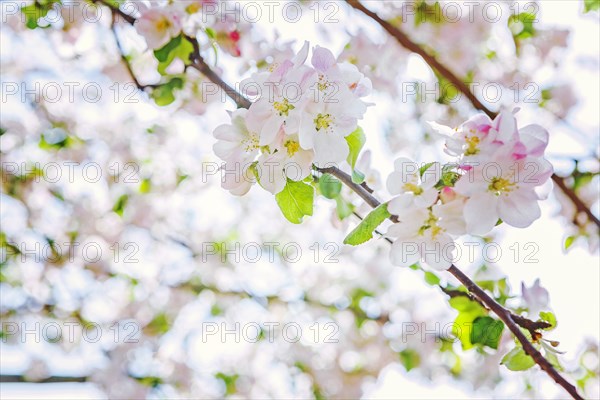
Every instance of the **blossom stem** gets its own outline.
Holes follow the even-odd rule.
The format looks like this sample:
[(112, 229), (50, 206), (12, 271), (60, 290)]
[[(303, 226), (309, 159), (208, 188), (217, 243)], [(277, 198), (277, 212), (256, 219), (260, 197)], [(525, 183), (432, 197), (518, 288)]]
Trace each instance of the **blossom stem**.
[[(493, 120), (498, 114), (488, 108), (474, 95), (465, 82), (457, 76), (423, 48), (418, 44), (411, 40), (408, 35), (392, 24), (382, 18), (376, 13), (368, 9), (358, 0), (346, 0), (350, 6), (366, 15), (376, 22), (395, 39), (402, 46), (408, 50), (421, 56), (428, 65), (451, 83), (462, 93), (466, 96), (475, 108), (483, 112)], [(579, 212), (585, 213), (590, 221), (594, 223), (600, 228), (600, 220), (595, 216), (591, 210), (578, 196), (573, 189), (568, 187), (565, 183), (563, 178), (553, 173), (552, 179), (555, 183), (567, 196), (574, 204)]]

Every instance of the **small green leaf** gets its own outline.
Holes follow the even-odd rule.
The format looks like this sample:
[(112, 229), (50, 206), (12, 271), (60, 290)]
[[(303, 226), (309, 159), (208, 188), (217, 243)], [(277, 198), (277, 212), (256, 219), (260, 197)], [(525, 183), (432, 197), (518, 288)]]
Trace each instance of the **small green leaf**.
[(122, 217), (123, 215), (124, 210), (128, 201), (129, 196), (126, 194), (124, 194), (119, 197), (114, 205), (112, 210), (117, 214)]
[(334, 199), (340, 194), (342, 187), (341, 182), (330, 174), (323, 174), (319, 179), (319, 189), (324, 197), (330, 199)]
[(363, 183), (365, 179), (365, 175), (363, 173), (356, 169), (355, 168), (352, 172), (352, 174), (351, 178), (354, 183), (359, 184)]
[(152, 97), (155, 101), (157, 105), (161, 106), (165, 106), (171, 104), (175, 99), (174, 90), (178, 89), (182, 89), (184, 85), (183, 79), (175, 77), (168, 82), (157, 87), (152, 91)]
[(399, 353), (400, 360), (402, 364), (406, 369), (407, 372), (419, 366), (421, 361), (420, 354), (414, 350), (410, 349), (405, 349)]
[(208, 37), (213, 40), (216, 40), (216, 36), (217, 37), (216, 33), (213, 28), (207, 27), (205, 30)]
[(310, 216), (313, 214), (314, 192), (313, 186), (302, 182), (298, 182), (288, 179), (285, 188), (275, 196), (277, 203), (287, 220), (295, 224), (301, 223), (304, 216)]
[(344, 200), (342, 196), (338, 196), (335, 198), (336, 204), (336, 209), (337, 215), (340, 220), (342, 220), (346, 218), (352, 214), (354, 207), (353, 205), (345, 200)]
[(344, 240), (344, 244), (354, 245), (358, 245), (366, 242), (373, 237), (373, 231), (384, 221), (391, 216), (387, 209), (387, 202), (379, 206), (366, 216), (356, 228), (350, 232)]
[(360, 152), (366, 142), (366, 138), (363, 129), (359, 127), (349, 135), (345, 137), (349, 147), (349, 153), (347, 159), (348, 164), (354, 169), (357, 160)]
[(140, 193), (145, 194), (150, 192), (151, 188), (151, 180), (147, 178), (145, 179), (143, 179), (140, 185), (139, 189)]
[(427, 163), (421, 167), (420, 167), (419, 171), (421, 178), (425, 172), (434, 164), (436, 163), (434, 162), (429, 162), (431, 163)]
[(180, 35), (171, 40), (171, 41), (161, 48), (154, 51), (154, 55), (159, 62), (158, 71), (161, 75), (165, 75), (167, 67), (177, 58), (178, 58), (185, 62), (188, 62), (191, 53), (193, 52), (194, 48), (191, 42), (186, 38)]
[(528, 355), (525, 352), (522, 347), (518, 346), (513, 349), (503, 357), (500, 364), (506, 366), (509, 370), (516, 371), (523, 371), (528, 369), (535, 365), (535, 361)]
[(576, 238), (575, 236), (569, 236), (565, 239), (564, 246), (564, 250), (568, 250), (573, 244)]
[(504, 326), (503, 322), (494, 319), (488, 316), (483, 316), (481, 317), (477, 317), (473, 322), (473, 326), (470, 337), (471, 343), (475, 344), (478, 343), (497, 350)]
[(540, 312), (539, 315), (540, 319), (552, 325), (550, 328), (545, 328), (548, 329), (554, 329), (557, 325), (557, 321), (555, 315), (551, 312)]
[(600, 0), (584, 0), (584, 13), (586, 13), (590, 11), (599, 10), (600, 8)]
[(435, 274), (429, 271), (425, 271), (425, 275), (424, 276), (426, 283), (433, 286), (438, 285), (441, 281), (441, 279)]

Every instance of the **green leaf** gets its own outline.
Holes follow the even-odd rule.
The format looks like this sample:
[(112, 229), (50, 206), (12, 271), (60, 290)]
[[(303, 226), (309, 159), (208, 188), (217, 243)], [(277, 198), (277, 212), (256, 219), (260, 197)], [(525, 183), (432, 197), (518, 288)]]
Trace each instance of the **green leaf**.
[(405, 349), (399, 353), (400, 360), (402, 364), (406, 369), (407, 372), (419, 366), (421, 361), (420, 354), (414, 350), (410, 349)]
[(127, 204), (129, 197), (127, 194), (124, 194), (119, 197), (114, 205), (112, 210), (117, 214), (122, 217), (123, 215), (124, 210)]
[(485, 316), (487, 313), (485, 309), (478, 303), (465, 296), (459, 296), (449, 299), (449, 305), (459, 312), (452, 326), (452, 332), (460, 339), (463, 349), (467, 350), (473, 347), (473, 344), (471, 340), (471, 333), (474, 328), (474, 321), (479, 317)]
[(574, 236), (568, 236), (565, 240), (564, 245), (564, 249), (565, 251), (569, 249), (573, 244), (576, 239), (576, 237)]
[(345, 200), (344, 200), (342, 196), (338, 196), (335, 198), (336, 204), (336, 209), (337, 215), (340, 220), (342, 220), (346, 218), (352, 214), (354, 207), (353, 205)]
[(352, 172), (352, 174), (351, 178), (353, 182), (357, 184), (361, 184), (365, 180), (365, 176), (363, 173), (356, 169), (355, 168)]
[(175, 77), (168, 82), (157, 87), (152, 91), (152, 97), (155, 101), (157, 105), (161, 106), (165, 106), (171, 104), (175, 99), (174, 90), (178, 89), (182, 89), (184, 85), (183, 79)]
[(421, 178), (425, 172), (434, 164), (436, 163), (434, 162), (429, 162), (431, 163), (426, 163), (426, 164), (420, 167), (419, 171)]
[(550, 328), (545, 328), (548, 329), (554, 329), (557, 325), (557, 321), (555, 315), (551, 312), (540, 312), (539, 315), (540, 319), (552, 325)]
[(313, 186), (302, 182), (298, 182), (288, 179), (285, 188), (275, 196), (277, 203), (287, 220), (295, 224), (301, 223), (304, 216), (310, 216), (313, 214), (314, 192)]
[(178, 58), (185, 62), (188, 62), (191, 53), (193, 52), (194, 48), (190, 41), (182, 35), (179, 35), (171, 40), (171, 41), (161, 48), (154, 51), (154, 55), (159, 62), (158, 71), (161, 75), (165, 75), (167, 67), (177, 58)]
[(140, 185), (139, 189), (140, 193), (145, 194), (150, 192), (152, 184), (151, 185), (151, 180), (148, 178), (144, 179), (143, 179)]
[(425, 275), (424, 276), (426, 283), (433, 286), (438, 285), (441, 281), (441, 279), (435, 274), (429, 271), (425, 271)]
[(473, 326), (470, 337), (471, 343), (476, 344), (478, 343), (497, 350), (504, 326), (503, 323), (488, 316), (484, 316), (482, 317), (477, 317), (473, 322)]
[(586, 13), (590, 11), (599, 10), (600, 8), (600, 0), (584, 0), (584, 13)]
[(344, 240), (344, 244), (354, 245), (358, 245), (366, 242), (373, 237), (373, 231), (384, 221), (392, 215), (387, 210), (387, 202), (379, 206), (368, 214), (355, 229), (350, 232)]
[(516, 347), (505, 355), (501, 361), (500, 365), (505, 365), (509, 370), (514, 371), (523, 371), (528, 369), (535, 365), (535, 361), (528, 355), (525, 352), (522, 347)]
[(349, 135), (345, 137), (349, 147), (349, 153), (347, 159), (348, 164), (350, 165), (353, 171), (352, 178), (355, 183), (361, 183), (364, 179), (364, 174), (357, 173), (355, 178), (355, 172), (354, 168), (360, 152), (366, 142), (366, 138), (363, 129), (359, 127)]
[(342, 187), (341, 182), (330, 174), (323, 174), (319, 179), (319, 189), (324, 197), (330, 199), (334, 199), (340, 194)]
[(205, 30), (206, 33), (209, 38), (215, 41), (217, 36), (216, 33), (213, 28), (207, 27)]
[(536, 20), (536, 15), (531, 13), (523, 12), (516, 15), (512, 15), (508, 20), (508, 25), (516, 41), (527, 38), (533, 37), (536, 34), (534, 24)]

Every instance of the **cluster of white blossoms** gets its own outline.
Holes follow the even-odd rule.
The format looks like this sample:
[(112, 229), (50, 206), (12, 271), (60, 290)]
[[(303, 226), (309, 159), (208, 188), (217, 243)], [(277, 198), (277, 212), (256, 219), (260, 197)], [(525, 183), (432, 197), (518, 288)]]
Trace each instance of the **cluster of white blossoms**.
[(268, 69), (256, 73), (240, 84), (244, 93), (256, 99), (248, 110), (239, 109), (231, 113), (231, 123), (219, 126), (213, 133), (217, 140), (213, 150), (226, 164), (222, 167), (223, 187), (236, 195), (244, 195), (256, 181), (265, 189), (274, 194), (282, 192), (288, 180), (302, 181), (311, 175), (313, 165), (322, 167), (341, 164), (347, 160), (350, 150), (347, 137), (356, 130), (368, 106), (362, 98), (371, 92), (371, 82), (351, 63), (338, 63), (330, 50), (317, 46), (312, 51), (311, 65), (305, 65), (309, 51), (309, 46), (306, 42), (301, 51), (292, 58), (272, 64)]
[(452, 262), (453, 239), (464, 234), (481, 235), (487, 234), (501, 221), (512, 226), (522, 228), (527, 227), (541, 215), (538, 203), (549, 190), (544, 190), (553, 171), (551, 164), (543, 157), (548, 141), (548, 132), (539, 125), (531, 125), (518, 129), (514, 114), (502, 111), (493, 121), (484, 114), (477, 115), (455, 129), (431, 123), (432, 127), (440, 133), (447, 136), (445, 152), (457, 158), (457, 163), (443, 165), (436, 163), (427, 164), (422, 167), (407, 159), (398, 159), (395, 163), (395, 171), (388, 177), (387, 184), (390, 193), (397, 196), (388, 203), (388, 211), (400, 220), (389, 228), (388, 235), (397, 238), (392, 247), (391, 256), (393, 264), (409, 266), (421, 260), (433, 268), (442, 270), (449, 268)]

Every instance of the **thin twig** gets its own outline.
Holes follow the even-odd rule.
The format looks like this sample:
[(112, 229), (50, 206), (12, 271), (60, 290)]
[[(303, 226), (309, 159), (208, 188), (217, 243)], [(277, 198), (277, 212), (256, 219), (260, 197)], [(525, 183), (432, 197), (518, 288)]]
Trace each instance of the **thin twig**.
[(137, 88), (141, 91), (145, 91), (145, 89), (150, 87), (154, 87), (154, 85), (144, 85), (140, 83), (135, 74), (133, 70), (130, 62), (128, 58), (125, 54), (124, 50), (119, 39), (118, 33), (116, 30), (116, 14), (112, 14), (111, 30), (113, 34), (116, 44), (120, 54), (121, 59), (127, 70), (131, 78), (135, 84)]

